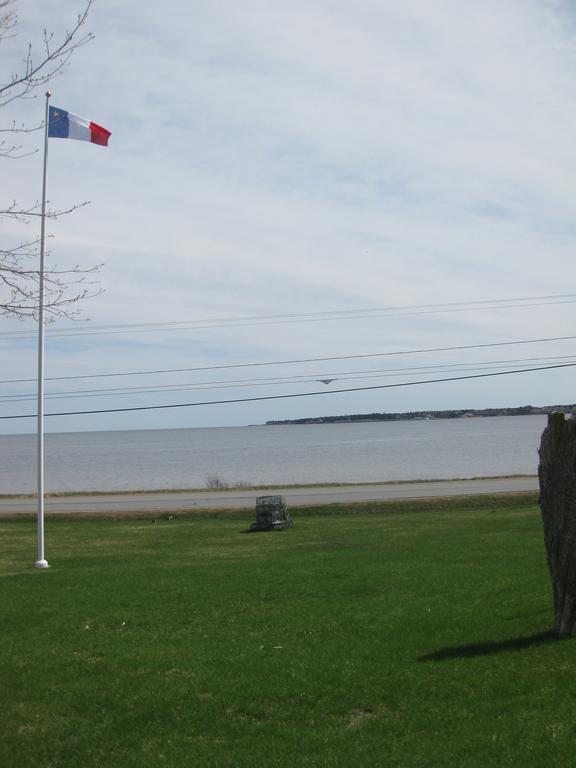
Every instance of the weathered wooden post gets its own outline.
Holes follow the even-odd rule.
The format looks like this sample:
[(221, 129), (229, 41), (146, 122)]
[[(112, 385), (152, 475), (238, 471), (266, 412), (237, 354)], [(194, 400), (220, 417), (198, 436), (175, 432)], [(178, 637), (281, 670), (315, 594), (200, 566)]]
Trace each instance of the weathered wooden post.
[(569, 637), (574, 635), (576, 630), (576, 419), (572, 417), (566, 420), (563, 412), (554, 412), (549, 415), (548, 424), (542, 435), (539, 453), (540, 457), (539, 470), (540, 502), (548, 564), (552, 581), (555, 617), (554, 632), (559, 637)]

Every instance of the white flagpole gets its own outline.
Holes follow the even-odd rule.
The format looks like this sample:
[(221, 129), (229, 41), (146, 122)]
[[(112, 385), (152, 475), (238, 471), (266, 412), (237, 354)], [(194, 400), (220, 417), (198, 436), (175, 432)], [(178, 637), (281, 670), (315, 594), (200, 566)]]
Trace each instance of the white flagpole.
[(49, 567), (44, 552), (44, 338), (45, 334), (44, 321), (44, 275), (45, 241), (46, 190), (47, 174), (49, 103), (51, 92), (46, 91), (44, 152), (41, 223), (39, 283), (38, 334), (38, 395), (37, 420), (37, 526), (38, 548), (37, 559), (34, 566), (40, 569), (45, 569)]

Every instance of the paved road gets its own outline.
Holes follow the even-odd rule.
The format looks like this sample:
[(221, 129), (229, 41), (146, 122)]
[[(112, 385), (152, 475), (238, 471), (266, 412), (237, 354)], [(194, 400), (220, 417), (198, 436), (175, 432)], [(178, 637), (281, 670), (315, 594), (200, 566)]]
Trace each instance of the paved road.
[[(193, 491), (158, 494), (140, 494), (72, 497), (46, 499), (46, 513), (151, 512), (165, 513), (187, 510), (254, 508), (256, 496), (266, 494), (282, 494), (290, 507), (337, 503), (378, 501), (534, 491), (538, 489), (537, 477), (506, 478), (369, 485), (356, 485), (337, 487), (300, 488), (294, 487), (273, 489), (266, 491), (240, 490), (220, 491)], [(0, 499), (0, 515), (19, 513), (33, 513), (36, 508), (35, 498), (15, 499)]]

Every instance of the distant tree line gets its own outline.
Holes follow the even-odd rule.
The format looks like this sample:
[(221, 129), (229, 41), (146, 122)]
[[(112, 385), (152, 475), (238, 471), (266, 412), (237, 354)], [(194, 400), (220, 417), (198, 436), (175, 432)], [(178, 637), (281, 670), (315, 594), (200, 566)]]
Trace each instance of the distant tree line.
[(561, 411), (565, 413), (572, 413), (576, 407), (576, 403), (567, 405), (555, 405), (538, 407), (530, 405), (515, 407), (476, 409), (455, 409), (436, 411), (414, 411), (395, 413), (376, 413), (313, 417), (290, 420), (275, 420), (267, 421), (266, 425), (307, 424), (344, 423), (374, 421), (393, 421), (416, 420), (449, 419), (473, 417), (519, 416), (548, 414), (554, 411)]

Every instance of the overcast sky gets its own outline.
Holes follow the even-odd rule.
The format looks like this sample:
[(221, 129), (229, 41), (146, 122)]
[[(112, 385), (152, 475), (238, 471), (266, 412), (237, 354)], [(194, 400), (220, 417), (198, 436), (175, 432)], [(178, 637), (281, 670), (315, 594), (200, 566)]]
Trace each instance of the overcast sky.
[[(60, 139), (50, 139), (48, 198), (61, 209), (88, 199), (91, 205), (48, 225), (52, 264), (104, 265), (99, 276), (101, 294), (83, 304), (83, 323), (60, 320), (48, 330), (46, 369), (47, 378), (378, 354), (430, 348), (487, 344), (576, 334), (574, 262), (576, 239), (576, 15), (562, 0), (359, 0), (355, 3), (338, 0), (173, 0), (166, 4), (125, 0), (96, 0), (86, 26), (96, 39), (76, 52), (64, 74), (52, 83), (52, 104), (92, 120), (113, 131), (109, 148)], [(546, 343), (269, 366), (46, 382), (49, 394), (103, 388), (181, 385), (188, 390), (47, 399), (47, 413), (246, 398), (372, 386), (563, 362), (576, 355), (575, 340)], [(153, 411), (48, 418), (47, 431), (241, 425), (276, 419), (331, 414), (576, 402), (575, 368), (509, 376), (320, 396)], [(82, 8), (81, 0), (18, 1), (18, 35), (2, 43), (2, 80), (17, 69), (29, 41), (40, 54), (43, 26), (58, 38)], [(0, 318), (0, 379), (31, 379), (26, 383), (0, 385), (0, 395), (32, 395), (36, 372), (35, 325)], [(1, 201), (33, 202), (41, 196), (42, 134), (27, 139), (36, 154), (1, 164)], [(40, 92), (37, 99), (10, 104), (0, 115), (3, 127), (14, 121), (41, 122), (45, 103)], [(35, 413), (34, 401), (0, 401), (0, 415)], [(34, 432), (33, 419), (0, 421), (0, 433)], [(28, 237), (32, 229), (2, 221), (4, 239)], [(397, 372), (393, 368), (465, 365), (469, 368)], [(515, 307), (496, 308), (492, 300), (517, 299)], [(237, 380), (286, 378), (276, 384)], [(443, 304), (436, 309), (389, 309)], [(528, 298), (574, 294), (562, 300)], [(150, 329), (149, 323), (183, 324)]]

